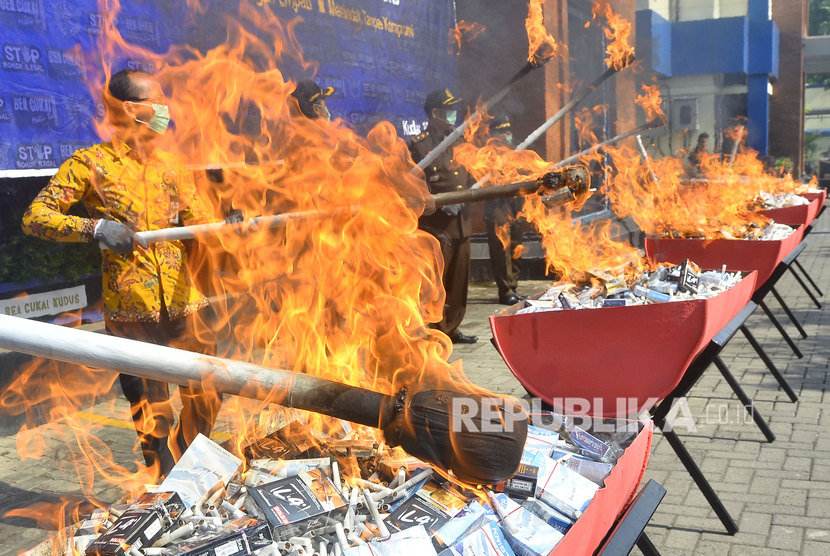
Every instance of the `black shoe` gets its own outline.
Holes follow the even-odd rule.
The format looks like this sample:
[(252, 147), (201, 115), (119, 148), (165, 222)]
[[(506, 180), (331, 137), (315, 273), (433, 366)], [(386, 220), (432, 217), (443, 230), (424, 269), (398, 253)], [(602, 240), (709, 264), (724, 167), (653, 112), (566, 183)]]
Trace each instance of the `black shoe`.
[(464, 334), (460, 332), (456, 332), (454, 335), (450, 336), (452, 343), (472, 344), (476, 343), (478, 339), (477, 336), (469, 336)]
[(500, 304), (507, 305), (513, 305), (523, 300), (523, 298), (514, 292), (512, 292), (504, 296), (500, 296), (499, 299)]

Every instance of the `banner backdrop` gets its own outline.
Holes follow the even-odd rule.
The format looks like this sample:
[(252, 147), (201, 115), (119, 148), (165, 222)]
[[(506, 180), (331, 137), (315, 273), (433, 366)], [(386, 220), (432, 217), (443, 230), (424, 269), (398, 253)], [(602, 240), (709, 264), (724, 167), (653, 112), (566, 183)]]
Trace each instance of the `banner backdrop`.
[[(419, 133), (424, 125), (423, 101), (428, 92), (438, 87), (457, 87), (456, 56), (450, 49), (449, 32), (456, 25), (453, 0), (253, 0), (258, 9), (271, 10), (282, 20), (302, 19), (294, 28), (306, 60), (319, 64), (315, 79), (323, 86), (335, 86), (336, 92), (328, 101), (330, 111), (363, 132), (381, 118), (393, 122), (402, 137)], [(0, 170), (56, 168), (77, 149), (99, 141), (91, 122), (104, 116), (103, 108), (84, 83), (83, 57), (72, 52), (78, 47), (91, 52), (102, 31), (103, 17), (95, 0), (0, 0)], [(204, 12), (192, 13), (184, 0), (123, 0), (116, 24), (125, 40), (162, 54), (173, 44), (189, 44), (203, 52), (223, 42), (226, 36), (224, 18), (238, 9), (239, 0), (202, 0)], [(153, 72), (153, 65), (141, 60), (125, 60), (113, 64), (114, 71), (125, 67)], [(281, 68), (286, 77), (297, 80), (312, 77), (309, 69)]]

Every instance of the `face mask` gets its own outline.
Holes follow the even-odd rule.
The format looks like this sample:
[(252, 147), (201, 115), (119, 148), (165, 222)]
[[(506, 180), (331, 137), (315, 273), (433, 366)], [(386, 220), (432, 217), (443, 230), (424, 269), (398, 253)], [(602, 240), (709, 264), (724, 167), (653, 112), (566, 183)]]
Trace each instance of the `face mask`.
[(168, 128), (170, 119), (169, 106), (162, 104), (151, 104), (154, 112), (149, 122), (137, 119), (135, 121), (146, 125), (153, 131), (159, 134), (164, 134)]
[(321, 118), (328, 120), (326, 121), (331, 121), (331, 114), (327, 107), (325, 107), (321, 104), (315, 104), (313, 107), (315, 114)]
[(457, 111), (453, 110), (451, 111), (446, 111), (445, 120), (449, 125), (454, 126), (455, 126), (457, 119)]

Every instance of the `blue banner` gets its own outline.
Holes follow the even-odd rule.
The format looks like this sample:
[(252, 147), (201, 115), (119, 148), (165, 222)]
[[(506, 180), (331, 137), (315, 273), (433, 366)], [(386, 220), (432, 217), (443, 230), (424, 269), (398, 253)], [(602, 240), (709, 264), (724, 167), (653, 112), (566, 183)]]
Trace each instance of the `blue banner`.
[[(449, 32), (455, 25), (453, 0), (253, 0), (258, 10), (271, 10), (282, 22), (301, 18), (294, 28), (305, 61), (317, 62), (316, 80), (323, 86), (333, 86), (337, 90), (327, 103), (331, 112), (364, 133), (379, 120), (393, 121), (402, 137), (419, 133), (425, 122), (423, 102), (427, 92), (440, 87), (457, 87), (456, 56), (450, 51)], [(85, 82), (85, 53), (94, 52), (106, 19), (95, 0), (0, 0), (0, 170), (57, 168), (75, 149), (99, 142), (93, 123), (105, 114), (98, 94), (91, 94)], [(203, 0), (204, 12), (189, 12), (185, 0), (123, 0), (116, 24), (124, 40), (161, 54), (175, 44), (187, 44), (203, 52), (223, 43), (226, 37), (225, 18), (237, 12), (238, 0)], [(127, 59), (113, 65), (113, 71), (127, 67), (154, 73), (154, 64), (145, 60)], [(295, 80), (312, 77), (311, 70), (292, 67), (287, 59), (282, 70), (286, 77)]]

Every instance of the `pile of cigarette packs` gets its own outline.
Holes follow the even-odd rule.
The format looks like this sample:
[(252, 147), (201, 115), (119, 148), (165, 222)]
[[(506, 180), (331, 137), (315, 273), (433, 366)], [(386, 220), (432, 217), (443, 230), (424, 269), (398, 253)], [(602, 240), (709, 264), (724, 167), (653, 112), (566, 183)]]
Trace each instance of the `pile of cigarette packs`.
[(93, 556), (154, 556), (331, 555), (506, 556), (548, 555), (583, 513), (620, 456), (639, 431), (637, 421), (611, 433), (590, 433), (559, 414), (547, 413), (530, 428), (520, 467), (513, 477), (497, 485), (469, 486), (447, 480), (425, 463), (382, 445), (339, 441), (324, 447), (318, 442), (300, 453), (287, 436), (271, 435), (246, 454), (245, 463), (204, 436), (199, 435), (161, 485), (130, 502), (95, 511), (75, 532), (66, 553)]
[(653, 271), (644, 273), (630, 286), (622, 280), (614, 279), (605, 280), (602, 284), (596, 283), (589, 286), (579, 287), (570, 283), (558, 283), (538, 297), (526, 299), (524, 308), (518, 310), (516, 314), (539, 312), (544, 311), (626, 306), (709, 298), (733, 287), (743, 276), (738, 272), (728, 272), (724, 269), (717, 271), (703, 271), (695, 264), (687, 259), (679, 265), (660, 265)]

